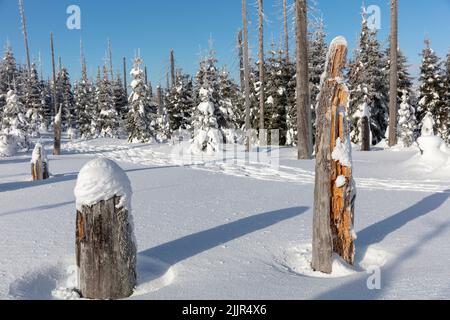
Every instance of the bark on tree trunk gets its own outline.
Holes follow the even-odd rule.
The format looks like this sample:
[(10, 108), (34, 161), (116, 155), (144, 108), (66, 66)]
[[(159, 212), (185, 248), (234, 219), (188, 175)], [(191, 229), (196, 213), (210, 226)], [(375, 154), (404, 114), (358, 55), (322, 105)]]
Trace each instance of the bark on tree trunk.
[(243, 48), (243, 39), (242, 30), (239, 30), (238, 35), (238, 48), (239, 56), (240, 76), (240, 87), (242, 91), (244, 91), (245, 85), (244, 65)]
[(102, 201), (90, 207), (84, 206), (81, 211), (77, 211), (76, 232), (76, 258), (79, 269), (80, 291), (83, 298), (94, 299), (121, 299), (131, 296), (136, 285), (136, 249), (132, 234), (133, 230), (128, 221), (128, 211), (121, 207), (121, 198), (116, 196), (106, 201)]
[(354, 184), (350, 167), (332, 159), (332, 152), (336, 145), (338, 136), (345, 145), (349, 143), (348, 131), (345, 114), (345, 107), (348, 101), (348, 93), (343, 85), (337, 79), (342, 76), (342, 71), (345, 65), (347, 50), (346, 45), (340, 42), (333, 42), (330, 50), (326, 73), (325, 81), (322, 86), (318, 108), (318, 117), (316, 159), (316, 172), (314, 198), (312, 269), (326, 273), (332, 273), (332, 260), (333, 252), (337, 253), (350, 264), (354, 263), (353, 225)]
[(298, 141), (298, 159), (310, 159), (312, 156), (312, 132), (311, 113), (309, 91), (309, 82), (307, 54), (307, 7), (306, 0), (296, 0), (296, 7), (297, 59), (297, 119)]
[(175, 68), (175, 63), (174, 52), (175, 51), (171, 50), (170, 55), (171, 74), (171, 83), (172, 87), (175, 87), (176, 85)]
[(362, 133), (361, 131), (362, 142), (361, 151), (370, 151), (371, 149), (370, 129), (370, 125), (369, 120), (367, 117), (363, 117), (361, 120), (361, 127)]
[(289, 63), (289, 37), (288, 24), (287, 5), (287, 0), (283, 0), (283, 9), (284, 27), (284, 36), (285, 48), (286, 62)]
[(33, 162), (31, 162), (31, 168), (32, 180), (34, 181), (45, 180), (49, 178), (49, 172), (48, 168), (49, 168), (48, 164), (44, 158), (42, 157), (43, 153), (42, 146), (37, 144), (33, 152), (33, 155), (37, 155), (37, 157), (33, 156)]
[(398, 79), (398, 0), (391, 0), (391, 24), (390, 47), (390, 94), (389, 111), (390, 115), (389, 128), (389, 146), (391, 147), (397, 145), (397, 115)]
[(22, 29), (24, 37), (24, 41), (26, 53), (27, 65), (27, 70), (30, 75), (31, 72), (31, 68), (30, 55), (28, 41), (28, 35), (26, 25), (26, 20), (23, 2), (23, 0), (19, 0), (19, 8), (22, 24)]
[(123, 79), (124, 89), (127, 96), (128, 96), (127, 79), (127, 74), (126, 59), (127, 58), (123, 57), (123, 74), (124, 72)]

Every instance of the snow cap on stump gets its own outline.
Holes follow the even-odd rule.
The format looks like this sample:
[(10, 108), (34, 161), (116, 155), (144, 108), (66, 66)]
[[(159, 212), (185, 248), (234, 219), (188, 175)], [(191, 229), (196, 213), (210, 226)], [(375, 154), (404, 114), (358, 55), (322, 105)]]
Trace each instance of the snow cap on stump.
[(89, 162), (83, 167), (79, 173), (74, 193), (75, 193), (77, 210), (81, 211), (83, 206), (91, 206), (99, 202), (109, 200), (115, 196), (119, 196), (123, 199), (120, 206), (130, 212), (130, 206), (132, 191), (130, 181), (123, 169), (120, 168), (114, 161), (104, 158), (99, 158)]

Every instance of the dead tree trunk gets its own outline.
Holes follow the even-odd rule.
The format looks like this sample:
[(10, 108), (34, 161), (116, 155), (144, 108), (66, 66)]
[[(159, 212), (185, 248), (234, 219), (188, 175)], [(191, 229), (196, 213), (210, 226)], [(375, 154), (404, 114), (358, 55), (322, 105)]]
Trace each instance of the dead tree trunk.
[[(265, 128), (265, 73), (264, 50), (264, 15), (263, 0), (258, 0), (259, 25), (259, 78), (260, 84), (259, 97), (260, 109), (259, 116), (260, 118), (259, 125), (260, 132), (260, 136)], [(261, 141), (265, 141), (266, 137), (262, 133)]]
[(38, 143), (35, 147), (33, 151), (33, 154), (31, 164), (31, 168), (32, 180), (34, 181), (45, 180), (49, 178), (49, 168), (47, 159), (45, 155), (45, 151), (42, 145)]
[(296, 16), (297, 60), (297, 112), (298, 146), (298, 159), (310, 159), (312, 156), (312, 132), (311, 113), (309, 91), (309, 85), (307, 43), (307, 5), (306, 0), (296, 0)]
[(127, 72), (126, 59), (127, 58), (123, 57), (123, 74), (124, 72), (123, 79), (124, 89), (127, 96), (128, 96), (127, 78)]
[(170, 54), (170, 58), (171, 78), (171, 82), (172, 88), (176, 86), (175, 68), (175, 61), (174, 54), (174, 50), (171, 50)]
[(113, 64), (112, 53), (112, 49), (111, 42), (108, 38), (108, 56), (110, 72), (111, 80), (115, 79), (114, 78)]
[(286, 62), (289, 63), (289, 37), (288, 24), (287, 5), (287, 0), (283, 0), (283, 9), (284, 27), (284, 35)]
[[(338, 38), (331, 43), (325, 79), (321, 89), (318, 111), (316, 170), (314, 198), (312, 269), (326, 273), (332, 273), (332, 258), (333, 252), (338, 253), (347, 263), (353, 264), (354, 257), (353, 230), (354, 183), (352, 178), (351, 165), (342, 159), (332, 159), (338, 156), (333, 154), (337, 145), (349, 147), (348, 129), (346, 124), (345, 109), (348, 102), (348, 93), (344, 85), (339, 82), (345, 63), (347, 51), (347, 46), (343, 38)], [(350, 152), (346, 156), (350, 158)]]
[(361, 134), (362, 140), (361, 151), (370, 151), (371, 149), (370, 129), (370, 125), (369, 118), (366, 116), (364, 116), (361, 120)]
[(397, 114), (398, 84), (398, 0), (391, 0), (391, 24), (390, 47), (390, 88), (389, 115), (390, 113), (389, 122), (389, 146), (391, 147), (397, 145)]
[(56, 117), (59, 115), (61, 117), (61, 107), (59, 106), (58, 99), (56, 81), (56, 72), (55, 59), (54, 46), (53, 33), (51, 33), (51, 43), (52, 65), (53, 87), (54, 109), (55, 116), (54, 127), (54, 146), (53, 155), (61, 155), (61, 118), (57, 121)]
[(28, 39), (28, 35), (26, 25), (26, 20), (23, 2), (23, 0), (19, 0), (19, 8), (22, 24), (22, 29), (24, 37), (24, 41), (26, 52), (27, 66), (27, 70), (30, 75), (31, 69), (30, 54), (29, 50)]
[[(76, 261), (79, 269), (80, 289), (82, 298), (95, 299), (122, 299), (132, 295), (136, 284), (136, 247), (134, 242), (132, 226), (130, 222), (130, 212), (125, 208), (122, 196), (116, 195), (105, 201), (100, 201), (92, 205), (83, 205), (77, 210), (76, 227)], [(113, 177), (107, 178), (103, 177), (99, 178), (99, 184), (110, 179), (117, 179), (117, 181), (108, 181), (115, 185), (122, 183), (122, 177)], [(94, 170), (101, 170), (110, 164), (102, 164)], [(91, 187), (95, 190), (102, 190), (100, 185)], [(110, 161), (101, 159), (93, 161)], [(126, 175), (123, 171), (119, 174)]]
[(247, 5), (246, 0), (242, 0), (242, 10), (243, 22), (244, 44), (243, 48), (244, 58), (244, 66), (245, 104), (245, 127), (246, 133), (245, 146), (246, 152), (250, 152), (251, 136), (250, 106), (250, 84), (249, 79), (250, 75), (249, 68), (249, 55), (248, 40), (247, 17)]
[(245, 83), (244, 66), (243, 47), (243, 39), (242, 30), (239, 30), (238, 35), (238, 53), (239, 57), (240, 77), (240, 87), (243, 92), (245, 86), (244, 81)]

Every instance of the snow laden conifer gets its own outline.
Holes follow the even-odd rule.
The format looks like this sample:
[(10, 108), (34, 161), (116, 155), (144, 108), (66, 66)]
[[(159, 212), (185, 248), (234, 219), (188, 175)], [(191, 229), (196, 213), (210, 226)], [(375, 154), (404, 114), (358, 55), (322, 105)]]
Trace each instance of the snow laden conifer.
[(0, 67), (0, 94), (5, 95), (5, 102), (6, 100), (6, 95), (8, 91), (14, 89), (15, 83), (18, 77), (18, 70), (13, 52), (11, 47), (8, 42), (5, 47), (5, 54), (1, 62)]
[(223, 136), (222, 132), (219, 128), (219, 125), (216, 116), (218, 107), (215, 103), (212, 96), (213, 90), (209, 85), (208, 81), (205, 81), (202, 88), (199, 91), (199, 99), (201, 101), (194, 112), (194, 118), (193, 122), (194, 130), (194, 136), (192, 140), (192, 144), (190, 150), (194, 153), (202, 153), (213, 154), (219, 151), (220, 146), (223, 142)]
[(372, 138), (372, 144), (377, 144), (384, 139), (388, 124), (388, 89), (385, 76), (384, 77), (383, 53), (380, 48), (380, 44), (376, 37), (376, 30), (370, 30), (364, 12), (363, 14), (362, 29), (359, 38), (358, 48), (355, 51), (353, 59), (350, 63), (348, 75), (348, 79), (350, 92), (350, 110), (349, 115), (351, 124), (351, 139), (353, 143), (361, 144), (361, 128), (360, 126), (361, 106), (367, 103), (371, 116), (370, 121), (370, 126)]
[(169, 123), (169, 129), (172, 134), (178, 130), (191, 130), (191, 119), (194, 109), (193, 84), (191, 78), (181, 72), (177, 72), (175, 85), (169, 92), (167, 98), (167, 112)]
[(148, 95), (148, 88), (145, 84), (144, 78), (144, 74), (141, 68), (142, 61), (140, 57), (135, 58), (134, 66), (130, 73), (133, 79), (130, 85), (132, 90), (132, 91), (129, 97), (129, 112), (126, 121), (126, 127), (128, 134), (128, 140), (131, 142), (148, 142), (155, 139), (157, 134), (155, 126), (156, 126), (156, 111), (150, 102)]
[(418, 98), (419, 100), (417, 112), (417, 117), (419, 121), (422, 121), (426, 113), (430, 112), (434, 119), (435, 123), (435, 130), (445, 141), (449, 141), (449, 107), (445, 102), (445, 97), (444, 78), (441, 66), (441, 63), (438, 57), (430, 46), (430, 42), (427, 38), (425, 41), (425, 47), (422, 53), (423, 58), (421, 67), (419, 95)]
[(117, 73), (116, 79), (112, 82), (112, 88), (114, 104), (116, 110), (120, 119), (120, 120), (124, 120), (126, 118), (128, 111), (128, 102), (125, 89), (123, 86), (123, 82), (121, 78), (120, 73)]
[(417, 123), (415, 113), (415, 108), (410, 105), (408, 91), (404, 89), (402, 99), (398, 113), (398, 123), (397, 132), (399, 140), (403, 147), (410, 147), (415, 141), (415, 132), (417, 128)]
[(50, 80), (40, 80), (41, 94), (41, 100), (44, 110), (44, 122), (42, 123), (41, 128), (44, 131), (50, 131), (52, 126), (52, 117), (54, 113), (54, 108), (52, 90), (51, 84)]
[(57, 91), (59, 106), (62, 111), (62, 128), (68, 131), (76, 128), (75, 107), (75, 102), (70, 79), (69, 74), (66, 68), (62, 67), (59, 72), (57, 78)]
[(105, 65), (103, 68), (103, 77), (99, 83), (97, 83), (96, 94), (96, 99), (100, 112), (98, 116), (97, 125), (97, 131), (100, 137), (108, 137), (113, 138), (117, 137), (118, 131), (119, 119), (118, 114), (115, 108), (111, 83), (108, 77), (109, 71)]
[(29, 149), (30, 145), (29, 140), (29, 125), (26, 116), (25, 112), (25, 108), (21, 102), (18, 96), (13, 89), (7, 92), (6, 101), (6, 106), (5, 104), (2, 120), (2, 135), (5, 137), (9, 144), (12, 144), (15, 149), (16, 145), (19, 149)]
[(26, 107), (26, 118), (29, 125), (29, 134), (33, 137), (39, 137), (41, 125), (44, 121), (44, 106), (43, 104), (41, 88), (35, 64), (32, 64), (30, 73), (28, 79), (27, 79), (25, 95), (23, 99)]
[(81, 138), (86, 139), (92, 138), (96, 134), (95, 121), (96, 117), (97, 119), (96, 109), (94, 106), (94, 91), (93, 85), (88, 78), (87, 73), (86, 63), (83, 57), (82, 62), (82, 69), (81, 78), (75, 86), (74, 90), (75, 96), (75, 102), (77, 118), (78, 128)]
[(227, 143), (240, 143), (243, 139), (242, 135), (238, 129), (240, 129), (236, 120), (236, 115), (237, 109), (239, 102), (239, 88), (237, 84), (230, 78), (229, 73), (225, 68), (222, 68), (219, 75), (219, 105), (220, 113), (223, 115), (226, 126), (223, 130), (226, 137)]

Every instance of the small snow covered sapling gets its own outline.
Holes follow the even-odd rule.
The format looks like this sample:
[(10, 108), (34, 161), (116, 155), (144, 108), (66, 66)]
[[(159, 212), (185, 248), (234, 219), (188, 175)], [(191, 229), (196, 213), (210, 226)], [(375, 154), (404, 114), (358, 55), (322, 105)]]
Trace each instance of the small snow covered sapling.
[(96, 299), (119, 299), (131, 296), (136, 285), (136, 243), (133, 232), (133, 222), (131, 212), (131, 199), (132, 193), (130, 181), (124, 171), (114, 162), (107, 159), (100, 158), (91, 161), (83, 167), (78, 176), (75, 192), (77, 210), (76, 229), (76, 257), (80, 281), (80, 291), (83, 298)]

